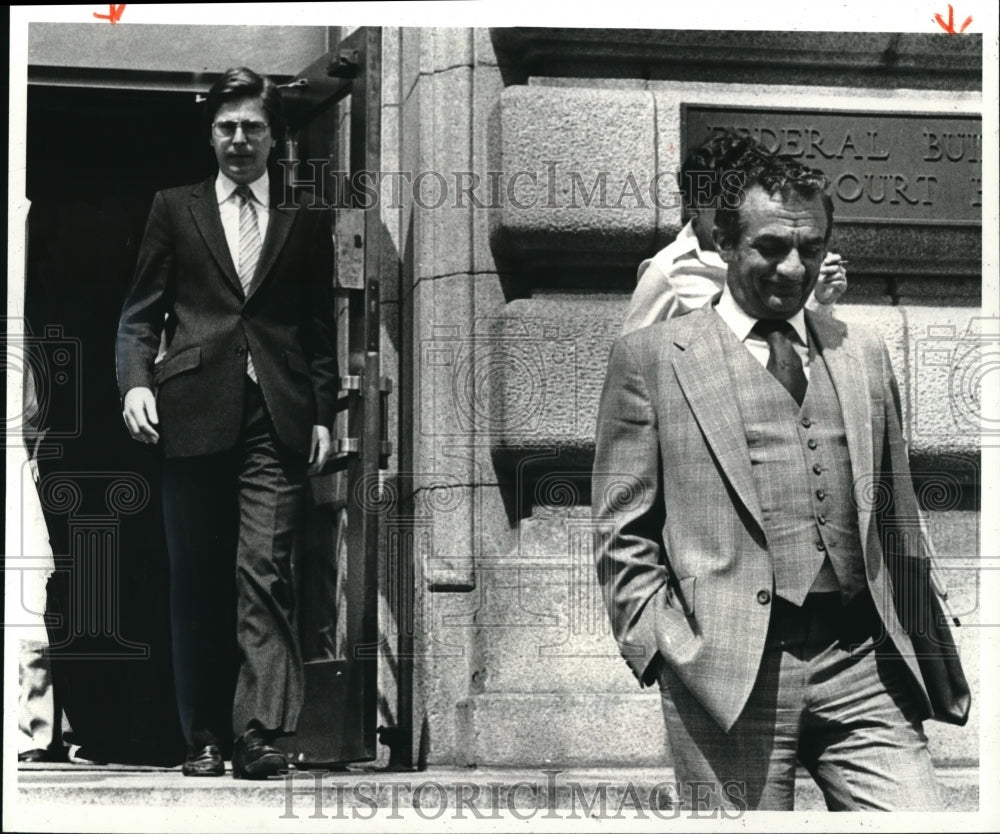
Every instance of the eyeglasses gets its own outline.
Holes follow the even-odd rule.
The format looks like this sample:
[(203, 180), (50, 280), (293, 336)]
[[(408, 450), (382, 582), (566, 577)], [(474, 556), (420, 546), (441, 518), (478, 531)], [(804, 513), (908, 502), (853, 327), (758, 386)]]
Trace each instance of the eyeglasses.
[(255, 121), (218, 121), (213, 123), (213, 132), (216, 137), (230, 139), (234, 137), (238, 126), (248, 140), (256, 140), (263, 137), (270, 125), (267, 122)]

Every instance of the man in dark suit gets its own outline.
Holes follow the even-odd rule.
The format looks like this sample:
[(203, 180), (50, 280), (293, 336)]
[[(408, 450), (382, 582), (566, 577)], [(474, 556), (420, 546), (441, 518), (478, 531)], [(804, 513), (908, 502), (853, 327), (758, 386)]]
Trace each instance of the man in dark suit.
[[(268, 155), (282, 140), (285, 123), (279, 91), (268, 81), (244, 67), (227, 71), (212, 87), (206, 99), (207, 127), (220, 173), (203, 183), (159, 192), (154, 199), (138, 259), (135, 281), (125, 303), (118, 331), (117, 364), (126, 425), (135, 440), (162, 444), (164, 456), (164, 510), (171, 567), (171, 614), (178, 707), (188, 747), (185, 775), (222, 775), (223, 753), (234, 736), (233, 776), (263, 779), (288, 767), (273, 739), (294, 732), (303, 697), (302, 659), (295, 630), (291, 556), (299, 529), (305, 475), (322, 467), (328, 455), (338, 387), (332, 278), (332, 242), (327, 212), (306, 209), (312, 195), (284, 196), (281, 178), (268, 172)], [(165, 354), (156, 361), (164, 332)]]
[[(931, 712), (927, 689), (895, 606), (885, 558), (890, 543), (925, 541), (903, 441), (897, 388), (884, 344), (875, 333), (802, 309), (819, 276), (831, 231), (833, 210), (823, 175), (785, 158), (746, 160), (744, 201), (739, 208), (719, 208), (714, 236), (728, 273), (723, 293), (699, 311), (622, 336), (613, 346), (599, 413), (593, 487), (597, 566), (614, 632), (625, 658), (642, 684), (658, 683), (677, 778), (687, 805), (791, 811), (797, 761), (820, 785), (829, 809), (929, 809), (940, 807), (937, 786), (921, 723)], [(886, 536), (903, 528), (917, 536)]]

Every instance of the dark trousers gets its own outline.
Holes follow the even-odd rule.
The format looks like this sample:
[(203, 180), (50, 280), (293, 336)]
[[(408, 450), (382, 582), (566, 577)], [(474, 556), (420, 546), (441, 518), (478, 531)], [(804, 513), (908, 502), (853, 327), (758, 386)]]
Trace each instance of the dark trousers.
[(187, 744), (198, 747), (216, 742), (227, 750), (229, 740), (252, 726), (274, 737), (295, 732), (303, 695), (303, 671), (295, 624), (292, 557), (302, 520), (305, 462), (282, 446), (278, 440), (258, 386), (248, 380), (242, 432), (236, 448), (220, 454), (166, 460), (164, 466), (164, 511), (171, 571), (170, 592), (175, 680), (179, 715)]

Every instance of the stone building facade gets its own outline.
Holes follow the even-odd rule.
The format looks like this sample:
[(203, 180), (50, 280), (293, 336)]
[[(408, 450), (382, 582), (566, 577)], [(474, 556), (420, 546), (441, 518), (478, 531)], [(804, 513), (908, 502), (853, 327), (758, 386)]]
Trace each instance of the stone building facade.
[[(382, 28), (381, 160), (383, 174), (380, 211), (382, 373), (393, 379), (389, 435), (396, 449), (370, 507), (382, 516), (379, 720), (403, 730), (402, 757), (420, 764), (540, 766), (659, 765), (667, 760), (658, 691), (640, 691), (612, 642), (592, 565), (589, 484), (597, 406), (610, 344), (620, 329), (638, 263), (672, 240), (683, 223), (679, 203), (650, 198), (648, 182), (669, 183), (683, 156), (688, 107), (979, 117), (981, 110), (982, 38), (893, 34), (547, 29), (392, 28)], [(850, 287), (836, 315), (876, 326), (886, 338), (900, 384), (911, 456), (956, 608), (971, 626), (978, 622), (980, 439), (975, 413), (976, 350), (998, 334), (981, 309), (981, 228), (977, 223), (892, 222), (893, 206), (883, 205), (885, 221), (847, 224), (837, 230), (834, 245), (849, 261)], [(288, 82), (349, 33), (338, 28), (119, 27), (63, 29), (69, 24), (36, 24), (30, 40), (29, 83), (120, 84), (197, 91), (212, 74), (241, 62)], [(928, 726), (934, 755), (942, 768), (978, 762), (978, 700), (969, 727)], [(972, 627), (961, 630), (966, 667), (978, 687), (978, 632)], [(942, 165), (943, 177), (969, 177), (967, 154)], [(339, 133), (330, 158), (346, 147), (347, 136)]]

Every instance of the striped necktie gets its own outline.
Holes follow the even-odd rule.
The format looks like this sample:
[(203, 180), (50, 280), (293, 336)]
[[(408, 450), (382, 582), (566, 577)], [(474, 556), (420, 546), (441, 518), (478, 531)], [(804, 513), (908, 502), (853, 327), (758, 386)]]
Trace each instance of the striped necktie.
[(258, 223), (257, 214), (252, 204), (252, 195), (248, 186), (243, 185), (236, 188), (235, 192), (240, 204), (239, 245), (239, 257), (238, 274), (245, 294), (247, 296), (261, 252), (261, 241)]
[[(252, 204), (252, 194), (248, 186), (240, 184), (234, 192), (240, 204), (239, 245), (239, 258), (238, 273), (245, 297), (249, 294), (249, 290), (259, 259), (262, 246), (256, 210)], [(256, 383), (257, 377), (248, 349), (247, 356), (247, 374)]]

